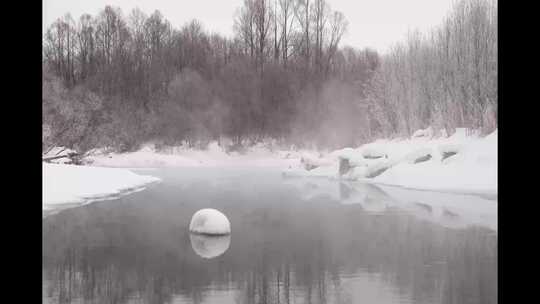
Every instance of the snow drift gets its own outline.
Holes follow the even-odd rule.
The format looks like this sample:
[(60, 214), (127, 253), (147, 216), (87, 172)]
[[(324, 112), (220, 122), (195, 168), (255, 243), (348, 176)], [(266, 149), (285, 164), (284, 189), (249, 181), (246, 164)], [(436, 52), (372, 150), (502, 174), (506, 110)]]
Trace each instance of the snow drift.
[(434, 139), (432, 130), (424, 130), (417, 132), (410, 139), (380, 140), (361, 146), (355, 149), (347, 148), (332, 152), (318, 159), (311, 159), (309, 163), (326, 164), (307, 171), (303, 162), (298, 163), (283, 171), (284, 176), (301, 177), (323, 177), (350, 180), (355, 180), (379, 184), (400, 186), (408, 188), (429, 190), (497, 194), (497, 130), (485, 137), (481, 137), (476, 133), (463, 129), (458, 129), (451, 137), (441, 136)]
[(299, 154), (294, 151), (288, 151), (291, 153), (281, 153), (284, 151), (274, 151), (262, 143), (253, 146), (242, 153), (236, 152), (228, 152), (216, 142), (211, 142), (206, 149), (200, 150), (193, 149), (185, 146), (175, 146), (159, 149), (153, 144), (148, 144), (138, 151), (125, 153), (109, 153), (102, 150), (95, 150), (86, 158), (87, 164), (108, 167), (135, 168), (187, 167), (250, 166), (262, 167), (277, 166), (284, 166), (294, 163)]
[(143, 189), (145, 185), (161, 180), (155, 177), (136, 174), (126, 169), (79, 166), (71, 165), (42, 163), (42, 172), (43, 210), (53, 209), (64, 204), (74, 204), (79, 205), (93, 201), (110, 198), (113, 196)]

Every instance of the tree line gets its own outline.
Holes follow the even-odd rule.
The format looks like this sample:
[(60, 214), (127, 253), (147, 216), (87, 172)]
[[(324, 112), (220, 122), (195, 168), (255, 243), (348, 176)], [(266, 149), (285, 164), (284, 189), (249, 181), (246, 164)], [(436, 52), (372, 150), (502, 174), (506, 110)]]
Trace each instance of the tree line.
[(206, 31), (199, 21), (193, 20), (176, 29), (157, 10), (149, 16), (136, 8), (126, 15), (118, 8), (107, 6), (96, 16), (85, 14), (76, 21), (68, 14), (51, 24), (43, 37), (43, 148), (59, 145), (84, 150), (105, 145), (123, 151), (136, 149), (142, 142), (151, 141), (166, 145), (185, 143), (191, 146), (202, 145), (211, 140), (227, 138), (236, 146), (272, 139), (283, 145), (334, 147), (357, 145), (378, 136), (408, 133), (419, 127), (439, 125), (449, 128), (464, 126), (485, 127), (489, 111), (496, 113), (496, 7), (486, 0), (464, 0), (456, 6), (443, 25), (428, 37), (416, 35), (382, 56), (373, 50), (339, 46), (348, 27), (344, 14), (334, 10), (323, 0), (245, 0), (234, 16), (232, 38)]
[(485, 133), (493, 131), (497, 126), (497, 108), (498, 102), (497, 87), (497, 3), (493, 0), (463, 0), (455, 4), (451, 12), (439, 27), (424, 35), (417, 32), (410, 33), (406, 41), (395, 45), (385, 57), (381, 66), (371, 80), (367, 100), (371, 106), (378, 109), (380, 119), (385, 125), (379, 127), (387, 134), (401, 133), (410, 134), (417, 129), (430, 126), (449, 131), (456, 127), (479, 129)]

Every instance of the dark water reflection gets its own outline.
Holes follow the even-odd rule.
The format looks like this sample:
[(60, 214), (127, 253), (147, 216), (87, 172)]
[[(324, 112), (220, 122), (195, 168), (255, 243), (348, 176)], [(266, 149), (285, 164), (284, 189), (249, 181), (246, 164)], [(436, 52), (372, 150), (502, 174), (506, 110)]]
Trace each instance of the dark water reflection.
[[(353, 186), (334, 182), (304, 181), (299, 184), (282, 179), (277, 172), (254, 171), (250, 172), (182, 169), (151, 172), (163, 178), (164, 182), (148, 189), (113, 201), (105, 201), (63, 211), (43, 219), (43, 298), (45, 303), (497, 303), (497, 231), (487, 224), (482, 226), (473, 220), (486, 214), (469, 218), (457, 207), (448, 211), (446, 205), (432, 204), (428, 194), (411, 198), (411, 202), (397, 201), (390, 191), (373, 186)], [(191, 215), (198, 210), (206, 207), (219, 209), (229, 217), (232, 231), (226, 251), (215, 258), (202, 258), (194, 249), (188, 228)], [(449, 225), (444, 210), (456, 214), (455, 225)], [(432, 201), (444, 201), (438, 197)]]

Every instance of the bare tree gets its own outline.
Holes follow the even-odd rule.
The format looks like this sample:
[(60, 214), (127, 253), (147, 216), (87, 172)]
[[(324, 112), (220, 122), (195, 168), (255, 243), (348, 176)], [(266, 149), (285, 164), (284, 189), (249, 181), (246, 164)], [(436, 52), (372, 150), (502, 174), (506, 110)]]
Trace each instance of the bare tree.
[(324, 35), (328, 18), (327, 17), (329, 9), (327, 3), (323, 0), (315, 0), (313, 8), (314, 30), (315, 37), (314, 56), (314, 64), (318, 73), (321, 73), (323, 70), (323, 47)]
[(254, 0), (244, 0), (244, 4), (237, 13), (234, 23), (234, 27), (235, 31), (240, 38), (244, 45), (244, 47), (252, 60), (255, 56), (255, 4)]
[(280, 40), (282, 45), (281, 44), (282, 63), (285, 68), (287, 68), (290, 54), (289, 52), (290, 46), (290, 42), (291, 32), (294, 31), (294, 20), (293, 15), (295, 10), (294, 5), (295, 5), (294, 0), (279, 0), (279, 15), (277, 12), (275, 16), (279, 16), (279, 25), (281, 28), (281, 36)]
[(294, 12), (302, 33), (302, 40), (298, 43), (304, 58), (305, 69), (309, 71), (311, 54), (310, 50), (311, 46), (310, 35), (310, 0), (297, 0)]
[[(124, 18), (120, 9), (107, 6), (96, 16), (84, 15), (76, 23), (68, 16), (58, 19), (48, 28), (43, 38), (43, 60), (47, 77), (54, 77), (43, 100), (46, 133), (44, 138), (50, 144), (72, 145), (79, 141), (98, 145), (114, 145), (122, 149), (132, 149), (145, 140), (158, 139), (177, 141), (203, 142), (219, 136), (229, 136), (238, 144), (269, 137), (298, 144), (316, 144), (338, 146), (366, 141), (381, 135), (406, 134), (429, 125), (438, 128), (473, 127), (489, 132), (497, 127), (497, 13), (495, 0), (463, 0), (456, 5), (443, 23), (430, 34), (413, 33), (383, 56), (369, 49), (341, 48), (340, 43), (347, 28), (347, 21), (341, 12), (333, 11), (324, 0), (245, 0), (234, 19), (234, 36), (230, 38), (207, 32), (199, 21), (193, 20), (176, 29), (157, 11), (148, 16), (136, 9)], [(76, 119), (84, 121), (80, 130), (65, 131)], [(102, 104), (99, 111), (92, 106), (93, 99)], [(77, 100), (72, 105), (65, 100)]]
[(330, 64), (338, 48), (338, 45), (344, 33), (346, 32), (348, 24), (342, 12), (335, 11), (330, 18), (330, 29), (329, 38), (326, 55), (326, 73), (328, 73), (330, 66)]
[(256, 47), (256, 58), (258, 68), (262, 75), (264, 69), (264, 65), (267, 48), (268, 40), (268, 34), (271, 26), (272, 16), (272, 11), (269, 0), (255, 0), (254, 5), (254, 21), (256, 36), (255, 35)]

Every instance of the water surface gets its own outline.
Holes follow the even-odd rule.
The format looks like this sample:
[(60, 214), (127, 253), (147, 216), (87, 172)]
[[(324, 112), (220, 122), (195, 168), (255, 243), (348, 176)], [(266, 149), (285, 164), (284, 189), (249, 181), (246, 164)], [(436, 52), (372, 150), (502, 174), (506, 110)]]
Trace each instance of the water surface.
[[(143, 173), (161, 177), (163, 182), (127, 196), (60, 211), (43, 219), (43, 303), (497, 303), (497, 201), (475, 196), (439, 193), (317, 179), (289, 179), (270, 169), (187, 169), (157, 169)], [(193, 237), (188, 230), (190, 217), (201, 208), (217, 208), (229, 217), (232, 233), (228, 239), (208, 239)]]

